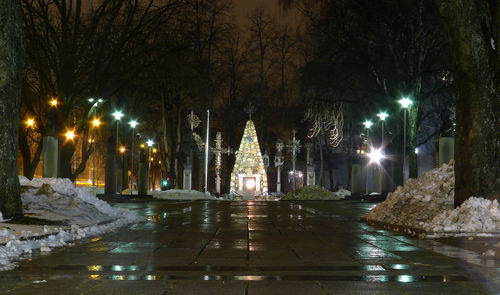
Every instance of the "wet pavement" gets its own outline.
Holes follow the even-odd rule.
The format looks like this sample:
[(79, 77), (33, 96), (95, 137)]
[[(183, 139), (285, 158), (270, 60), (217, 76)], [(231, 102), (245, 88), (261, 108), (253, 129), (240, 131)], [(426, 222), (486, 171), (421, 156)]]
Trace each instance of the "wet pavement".
[(34, 253), (32, 259), (20, 263), (17, 269), (0, 273), (0, 294), (247, 294), (495, 294), (500, 294), (500, 262), (450, 243), (445, 244), (434, 240), (420, 240), (366, 225), (359, 220), (375, 204), (354, 202), (234, 202), (194, 201), (180, 202), (121, 203), (114, 206), (127, 208), (149, 217), (151, 221), (125, 227), (113, 233), (86, 240), (69, 247), (56, 249), (48, 255)]

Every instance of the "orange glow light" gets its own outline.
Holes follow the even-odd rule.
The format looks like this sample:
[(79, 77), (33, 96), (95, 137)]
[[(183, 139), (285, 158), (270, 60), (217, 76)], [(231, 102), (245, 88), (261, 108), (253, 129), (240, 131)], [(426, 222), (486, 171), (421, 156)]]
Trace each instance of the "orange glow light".
[(74, 131), (67, 131), (65, 135), (66, 139), (69, 140), (73, 140), (75, 136), (75, 135)]
[(58, 100), (56, 98), (52, 98), (50, 101), (50, 105), (53, 107), (56, 107), (58, 103)]

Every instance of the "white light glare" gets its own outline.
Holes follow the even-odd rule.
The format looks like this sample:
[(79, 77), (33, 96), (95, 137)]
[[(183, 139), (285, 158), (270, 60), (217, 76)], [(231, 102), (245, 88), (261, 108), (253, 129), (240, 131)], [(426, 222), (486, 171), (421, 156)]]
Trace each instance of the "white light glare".
[(383, 152), (379, 149), (373, 149), (369, 154), (368, 152), (369, 159), (370, 157), (370, 162), (373, 162), (380, 163), (380, 161), (384, 159), (385, 156), (384, 156)]
[(134, 120), (133, 120), (129, 122), (130, 126), (133, 128), (135, 128), (138, 124), (138, 122)]
[(154, 143), (152, 140), (149, 140), (146, 142), (148, 147), (152, 147)]
[(112, 114), (116, 120), (120, 120), (123, 115), (123, 113), (119, 111), (116, 111)]
[(407, 108), (412, 104), (412, 100), (408, 99), (410, 98), (405, 97), (401, 99), (398, 102), (402, 107), (406, 109)]
[(385, 119), (389, 116), (386, 112), (382, 112), (376, 115), (381, 119), (379, 120), (385, 121)]

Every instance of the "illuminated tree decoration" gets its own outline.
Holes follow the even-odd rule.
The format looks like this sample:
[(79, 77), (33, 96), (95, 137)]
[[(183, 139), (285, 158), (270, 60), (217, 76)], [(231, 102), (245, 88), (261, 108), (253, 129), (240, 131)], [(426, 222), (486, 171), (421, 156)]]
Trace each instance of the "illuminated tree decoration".
[(241, 183), (242, 177), (255, 177), (257, 190), (256, 191), (264, 194), (268, 192), (267, 176), (264, 165), (263, 158), (261, 153), (257, 136), (254, 124), (251, 120), (248, 120), (245, 128), (239, 148), (237, 153), (233, 170), (231, 174), (231, 192), (237, 192), (241, 190), (243, 184)]

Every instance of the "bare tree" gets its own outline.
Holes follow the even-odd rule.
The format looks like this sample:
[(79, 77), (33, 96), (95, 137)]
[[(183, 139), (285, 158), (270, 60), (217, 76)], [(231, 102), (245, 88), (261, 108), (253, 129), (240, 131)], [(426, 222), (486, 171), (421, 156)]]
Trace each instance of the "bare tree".
[(458, 206), (471, 196), (479, 196), (491, 199), (500, 199), (500, 167), (499, 163), (500, 153), (500, 75), (500, 1), (490, 1), (438, 0), (441, 14), (446, 23), (457, 79), (457, 132), (455, 146), (456, 151), (455, 182), (455, 205)]
[(17, 0), (0, 1), (0, 106), (0, 115), (2, 119), (0, 126), (0, 210), (5, 218), (11, 218), (22, 214), (22, 207), (20, 195), (20, 189), (17, 166), (17, 154), (18, 120), (21, 95), (22, 76), (24, 65), (25, 52), (21, 29), (21, 7)]

